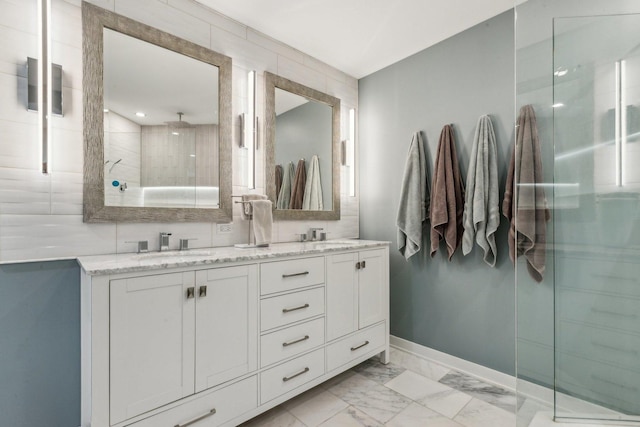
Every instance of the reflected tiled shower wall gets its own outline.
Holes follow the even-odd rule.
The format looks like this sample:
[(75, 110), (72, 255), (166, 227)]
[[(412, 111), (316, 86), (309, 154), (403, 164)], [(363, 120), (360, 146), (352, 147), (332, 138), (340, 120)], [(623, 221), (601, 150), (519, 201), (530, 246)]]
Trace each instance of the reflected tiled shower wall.
[[(248, 224), (240, 219), (240, 210), (235, 206), (232, 233), (220, 233), (215, 223), (129, 224), (86, 224), (82, 222), (82, 174), (83, 170), (82, 103), (82, 29), (80, 0), (52, 0), (52, 61), (63, 66), (64, 117), (52, 117), (51, 175), (42, 175), (39, 170), (38, 114), (26, 111), (26, 58), (38, 56), (37, 0), (0, 0), (0, 86), (3, 94), (0, 103), (0, 262), (42, 259), (120, 252), (131, 252), (136, 249), (125, 241), (141, 239), (149, 240), (150, 248), (156, 248), (159, 230), (172, 232), (176, 239), (198, 237), (193, 247), (224, 246), (246, 240)], [(258, 74), (257, 103), (260, 122), (258, 151), (256, 161), (257, 193), (264, 193), (263, 117), (264, 113), (263, 72), (269, 71), (340, 98), (342, 103), (342, 140), (347, 137), (348, 109), (358, 107), (358, 85), (357, 80), (303, 53), (263, 35), (190, 0), (92, 0), (91, 3), (171, 33), (229, 56), (233, 58), (233, 194), (246, 193), (246, 154), (238, 146), (240, 127), (238, 116), (245, 111), (247, 102), (247, 71), (256, 70)], [(279, 221), (274, 224), (274, 241), (290, 241), (310, 227), (322, 227), (329, 232), (329, 238), (359, 237), (358, 198), (344, 195), (348, 183), (342, 180), (341, 220), (313, 222)]]

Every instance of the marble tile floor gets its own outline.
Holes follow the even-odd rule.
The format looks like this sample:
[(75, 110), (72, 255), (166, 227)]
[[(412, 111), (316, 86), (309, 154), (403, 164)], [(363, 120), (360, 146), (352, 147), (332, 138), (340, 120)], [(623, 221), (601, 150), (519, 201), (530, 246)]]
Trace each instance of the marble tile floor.
[(399, 350), (391, 349), (391, 363), (385, 366), (373, 358), (281, 405), (243, 424), (242, 427), (384, 427), (516, 427), (516, 408), (520, 408), (517, 425), (526, 427), (540, 409), (532, 406), (529, 411), (530, 403), (518, 400), (513, 392), (484, 382), (474, 377), (452, 370)]

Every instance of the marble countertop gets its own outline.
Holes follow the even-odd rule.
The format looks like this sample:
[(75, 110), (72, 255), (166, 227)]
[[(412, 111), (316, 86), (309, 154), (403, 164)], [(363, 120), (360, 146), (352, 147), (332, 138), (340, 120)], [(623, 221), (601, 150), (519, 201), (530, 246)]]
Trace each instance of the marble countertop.
[(77, 259), (82, 269), (89, 275), (105, 275), (170, 268), (210, 265), (231, 262), (238, 262), (270, 259), (287, 256), (305, 255), (347, 250), (357, 250), (384, 246), (388, 246), (390, 242), (378, 241), (341, 239), (324, 241), (281, 243), (275, 243), (265, 248), (251, 248), (219, 247), (160, 252), (114, 254), (108, 255), (82, 256)]

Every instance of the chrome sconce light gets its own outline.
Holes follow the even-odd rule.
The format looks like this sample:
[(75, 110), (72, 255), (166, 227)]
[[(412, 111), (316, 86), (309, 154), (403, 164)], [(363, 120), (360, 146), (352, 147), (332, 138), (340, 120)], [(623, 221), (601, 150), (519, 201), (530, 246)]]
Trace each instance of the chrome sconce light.
[(38, 14), (39, 36), (38, 49), (40, 60), (32, 58), (27, 58), (27, 110), (38, 112), (39, 121), (39, 141), (41, 145), (39, 164), (40, 169), (43, 174), (49, 173), (51, 165), (50, 158), (50, 146), (51, 132), (50, 117), (54, 115), (63, 116), (62, 74), (62, 66), (51, 63), (51, 0), (38, 0)]
[(255, 189), (255, 154), (257, 147), (257, 129), (258, 119), (256, 115), (256, 71), (250, 71), (247, 76), (247, 112), (241, 115), (242, 134), (240, 143), (240, 147), (247, 150), (247, 183), (248, 189)]
[(346, 167), (347, 171), (347, 178), (349, 182), (347, 187), (348, 189), (348, 194), (351, 198), (355, 196), (355, 122), (355, 109), (349, 109), (348, 130), (348, 139), (342, 141), (341, 153), (342, 165)]

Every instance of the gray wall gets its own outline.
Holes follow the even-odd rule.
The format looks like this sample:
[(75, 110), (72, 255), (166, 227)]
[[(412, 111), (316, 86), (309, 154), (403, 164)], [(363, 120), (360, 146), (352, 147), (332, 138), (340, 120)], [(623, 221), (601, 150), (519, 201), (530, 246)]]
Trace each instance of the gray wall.
[(0, 425), (16, 427), (77, 427), (80, 423), (80, 284), (79, 269), (75, 261), (60, 261), (4, 265), (0, 267)]
[[(515, 270), (509, 259), (506, 238), (507, 225), (503, 217), (497, 234), (498, 258), (495, 269), (486, 265), (477, 247), (465, 258), (459, 248), (451, 263), (447, 261), (443, 245), (432, 260), (426, 250), (416, 255), (407, 263), (397, 250), (395, 221), (404, 164), (412, 133), (421, 130), (426, 137), (431, 175), (441, 128), (448, 123), (453, 123), (462, 174), (465, 178), (477, 119), (482, 114), (490, 114), (496, 131), (501, 201), (506, 177), (506, 163), (513, 141), (514, 111), (514, 11), (509, 11), (360, 80), (359, 92), (360, 230), (360, 238), (392, 241), (390, 278), (391, 282), (391, 333), (396, 336), (510, 374), (515, 372)], [(428, 237), (423, 244), (429, 246)]]
[(332, 108), (325, 104), (311, 101), (277, 116), (276, 125), (276, 164), (281, 164), (284, 168), (291, 160), (296, 167), (299, 158), (304, 158), (306, 162), (306, 170), (308, 171), (311, 158), (315, 153), (319, 159), (321, 183), (323, 192), (323, 205), (325, 210), (332, 208)]

